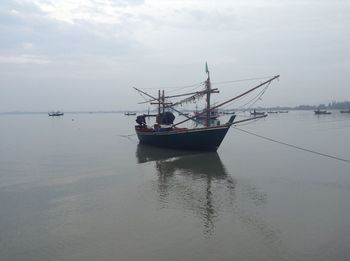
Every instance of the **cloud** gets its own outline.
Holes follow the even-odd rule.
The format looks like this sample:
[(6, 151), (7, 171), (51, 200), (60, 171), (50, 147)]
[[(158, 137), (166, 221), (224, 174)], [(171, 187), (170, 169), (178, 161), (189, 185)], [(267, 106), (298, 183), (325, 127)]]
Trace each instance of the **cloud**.
[(32, 64), (43, 65), (48, 64), (51, 62), (49, 60), (44, 57), (29, 55), (19, 55), (15, 56), (0, 56), (0, 65), (1, 63), (6, 64)]
[(8, 6), (8, 10), (1, 13), (0, 38), (0, 51), (3, 55), (12, 56), (16, 55), (20, 57), (24, 55), (41, 56), (50, 57), (51, 60), (57, 62), (67, 62), (83, 60), (90, 57), (95, 56), (105, 57), (109, 56), (114, 57), (123, 56), (129, 53), (133, 48), (137, 48), (137, 44), (126, 30), (116, 25), (106, 25), (102, 26), (92, 22), (87, 19), (81, 19), (77, 24), (68, 23), (64, 20), (59, 20), (52, 18), (50, 14), (41, 9), (35, 1), (30, 5), (27, 1), (25, 5), (15, 4)]
[[(328, 1), (310, 1), (306, 2), (278, 1), (221, 1), (215, 4), (211, 1), (163, 1), (158, 0), (144, 1), (77, 0), (50, 1), (46, 0), (29, 0), (21, 4), (15, 1), (13, 5), (8, 4), (8, 12), (3, 15), (3, 20), (8, 20), (1, 27), (1, 49), (8, 54), (27, 54), (29, 50), (24, 50), (25, 43), (31, 43), (31, 55), (51, 57), (55, 61), (82, 61), (96, 57), (96, 59), (124, 59), (125, 57), (162, 56), (166, 59), (176, 61), (180, 53), (188, 57), (188, 54), (195, 54), (199, 45), (211, 56), (219, 50), (218, 56), (237, 56), (223, 59), (237, 61), (241, 59), (235, 50), (239, 48), (242, 53), (254, 51), (261, 52), (261, 44), (272, 47), (277, 51), (276, 44), (283, 43), (285, 49), (294, 49), (307, 38), (312, 40), (308, 42), (323, 40), (323, 36), (329, 34), (329, 30), (336, 31), (345, 30), (346, 20), (349, 16), (345, 7), (341, 8)], [(163, 56), (170, 50), (176, 55), (167, 57)], [(203, 55), (198, 52), (194, 60)], [(325, 16), (327, 21), (322, 20)]]
[[(331, 85), (331, 80), (325, 75), (330, 74), (336, 75), (339, 85), (350, 80), (348, 74), (343, 73), (349, 65), (350, 57), (350, 2), (338, 0), (312, 0), (306, 1), (296, 0), (270, 0), (264, 1), (252, 0), (222, 1), (199, 0), (149, 0), (145, 1), (99, 0), (27, 0), (23, 1), (3, 0), (0, 5), (0, 73), (7, 73), (7, 83), (20, 86), (30, 82), (21, 80), (25, 75), (33, 80), (47, 78), (47, 82), (53, 78), (58, 85), (60, 81), (71, 88), (78, 88), (76, 83), (69, 85), (69, 79), (109, 79), (108, 86), (114, 86), (113, 82), (123, 83), (127, 85), (170, 86), (196, 82), (203, 77), (202, 65), (207, 60), (220, 81), (281, 73), (281, 80), (288, 79), (285, 84), (296, 93), (294, 76), (303, 75), (304, 88)], [(272, 99), (280, 100), (300, 99), (300, 96), (289, 91), (288, 95)], [(302, 96), (310, 99), (316, 96), (327, 95), (320, 92), (313, 91)], [(338, 87), (339, 93), (349, 93), (344, 87)]]
[(122, 22), (124, 15), (128, 14), (130, 15), (139, 9), (139, 6), (143, 8), (144, 1), (124, 1), (98, 0), (100, 1), (92, 0), (76, 0), (72, 1), (68, 0), (54, 1), (37, 0), (33, 2), (42, 12), (46, 13), (48, 17), (61, 21), (73, 24), (83, 21), (83, 22), (107, 24), (116, 24)]

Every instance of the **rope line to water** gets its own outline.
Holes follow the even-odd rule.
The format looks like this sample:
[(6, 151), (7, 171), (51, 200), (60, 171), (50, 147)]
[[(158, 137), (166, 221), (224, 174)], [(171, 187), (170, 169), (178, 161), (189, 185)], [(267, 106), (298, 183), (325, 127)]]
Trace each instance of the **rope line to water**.
[(235, 126), (234, 125), (234, 129), (238, 130), (247, 134), (248, 134), (267, 140), (273, 142), (290, 147), (301, 150), (307, 152), (322, 156), (337, 160), (345, 162), (350, 163), (350, 160), (342, 158), (328, 154), (323, 153), (305, 148), (291, 144), (273, 139), (268, 137), (263, 136), (249, 131), (241, 129)]
[(137, 134), (135, 133), (136, 134), (131, 134), (121, 135), (121, 134), (117, 136), (124, 137), (129, 137), (134, 136)]

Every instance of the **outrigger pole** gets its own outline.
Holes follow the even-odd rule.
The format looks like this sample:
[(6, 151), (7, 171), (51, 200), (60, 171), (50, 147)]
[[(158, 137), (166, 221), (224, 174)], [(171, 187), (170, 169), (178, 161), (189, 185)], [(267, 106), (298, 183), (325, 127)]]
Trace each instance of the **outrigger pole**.
[[(206, 93), (206, 90), (202, 91), (200, 91), (188, 93), (181, 94), (169, 96), (165, 96), (164, 98), (166, 99), (171, 98), (181, 97), (183, 96), (196, 95), (204, 93)], [(143, 104), (148, 103), (159, 100), (155, 98), (153, 99), (152, 97), (152, 99), (147, 101), (137, 103), (139, 104)], [(212, 90), (217, 90), (217, 88), (216, 88)]]

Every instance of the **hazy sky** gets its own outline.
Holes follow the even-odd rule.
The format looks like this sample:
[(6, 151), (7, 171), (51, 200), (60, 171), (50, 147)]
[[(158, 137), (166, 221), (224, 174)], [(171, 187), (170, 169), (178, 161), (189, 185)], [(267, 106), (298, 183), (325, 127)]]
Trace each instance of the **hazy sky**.
[[(157, 88), (168, 90), (174, 86), (182, 86), (205, 81), (204, 64), (208, 60), (212, 82), (218, 82), (281, 74), (280, 81), (274, 83), (257, 106), (313, 104), (335, 100), (339, 101), (350, 100), (350, 0), (217, 0), (213, 1), (165, 0), (17, 0), (0, 0), (0, 111), (45, 111), (53, 109), (74, 110), (102, 110), (139, 109), (140, 96), (132, 89), (132, 85), (155, 93)], [(217, 86), (223, 89), (218, 99), (236, 95), (244, 87), (253, 86), (256, 82)]]

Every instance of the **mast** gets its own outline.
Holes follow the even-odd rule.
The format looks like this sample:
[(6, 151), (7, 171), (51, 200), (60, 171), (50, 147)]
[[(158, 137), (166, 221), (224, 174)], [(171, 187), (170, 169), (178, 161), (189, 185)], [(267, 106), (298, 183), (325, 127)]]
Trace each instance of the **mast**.
[(175, 111), (178, 112), (180, 112), (170, 106), (172, 106), (172, 103), (170, 102), (166, 102), (165, 99), (165, 95), (164, 90), (158, 90), (158, 98), (155, 97), (135, 87), (133, 87), (134, 89), (143, 94), (151, 98), (153, 100), (151, 101), (156, 101), (158, 102), (150, 102), (150, 104), (154, 104), (158, 105), (158, 115), (161, 115), (159, 114), (164, 113), (166, 108), (170, 108)]
[(135, 89), (140, 92), (152, 98), (153, 98), (154, 101), (158, 101), (156, 102), (152, 102), (149, 104), (154, 104), (158, 105), (158, 115), (162, 114), (161, 113), (161, 109), (162, 101), (161, 92), (162, 91), (158, 90), (158, 99), (152, 96), (151, 96), (144, 92), (134, 87), (134, 89)]
[(210, 73), (209, 71), (207, 61), (206, 63), (206, 72), (208, 76), (208, 77), (205, 83), (206, 84), (206, 88), (207, 100), (206, 98), (207, 103), (205, 111), (206, 115), (206, 127), (209, 127), (210, 125), (210, 121), (211, 111), (212, 111), (210, 103), (211, 103), (211, 93), (219, 93), (218, 89), (216, 88), (212, 89), (211, 86), (210, 77)]
[(158, 115), (160, 115), (161, 111), (161, 92), (162, 91), (158, 90)]
[(162, 111), (163, 115), (165, 111), (165, 97), (164, 90), (162, 90)]
[(206, 64), (206, 72), (208, 75), (208, 77), (206, 83), (207, 99), (207, 103), (206, 110), (207, 110), (206, 117), (206, 126), (209, 127), (210, 125), (210, 99), (211, 91), (210, 74), (208, 68), (207, 62)]

